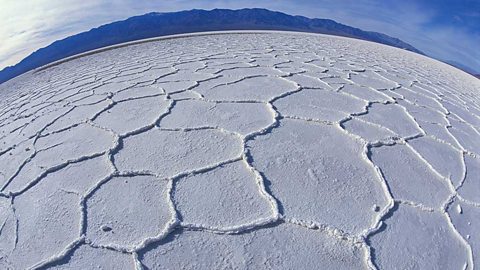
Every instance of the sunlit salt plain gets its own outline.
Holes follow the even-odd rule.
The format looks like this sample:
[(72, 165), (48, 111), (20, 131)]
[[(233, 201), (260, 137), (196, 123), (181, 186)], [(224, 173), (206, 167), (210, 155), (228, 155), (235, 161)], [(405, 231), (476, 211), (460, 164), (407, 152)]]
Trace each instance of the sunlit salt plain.
[(326, 269), (473, 269), (480, 261), (480, 80), (440, 62), (399, 49), (357, 40), (320, 35), (266, 32), (199, 35), (140, 43), (91, 54), (21, 76), (0, 86), (0, 269), (46, 268), (63, 269)]

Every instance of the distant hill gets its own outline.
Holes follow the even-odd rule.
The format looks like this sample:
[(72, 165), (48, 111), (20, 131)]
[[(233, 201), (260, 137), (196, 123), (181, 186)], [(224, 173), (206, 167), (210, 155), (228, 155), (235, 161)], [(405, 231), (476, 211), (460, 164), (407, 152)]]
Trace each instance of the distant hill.
[(94, 29), (56, 41), (45, 47), (34, 52), (17, 64), (0, 71), (0, 83), (33, 69), (70, 56), (91, 50), (120, 43), (142, 39), (175, 34), (209, 31), (234, 30), (283, 30), (309, 32), (336, 35), (361, 39), (380, 43), (424, 54), (412, 46), (400, 40), (381, 33), (365, 31), (326, 19), (312, 19), (301, 16), (293, 16), (264, 9), (243, 9), (237, 10), (215, 9), (210, 11), (202, 10), (194, 10), (166, 13), (151, 13), (104, 25)]
[(464, 71), (478, 78), (480, 78), (480, 74), (478, 74), (478, 72), (471, 68), (458, 62), (451, 60), (442, 60), (443, 62), (448, 64), (459, 69)]

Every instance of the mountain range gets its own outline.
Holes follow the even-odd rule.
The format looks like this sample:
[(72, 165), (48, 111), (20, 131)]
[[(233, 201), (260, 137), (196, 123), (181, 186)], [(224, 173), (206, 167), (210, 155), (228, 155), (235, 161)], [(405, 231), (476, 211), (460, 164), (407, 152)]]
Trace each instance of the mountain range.
[(460, 63), (456, 61), (450, 60), (441, 60), (441, 61), (450, 65), (457, 68), (462, 70), (480, 79), (480, 73), (477, 74), (476, 71), (471, 68)]
[(412, 46), (396, 38), (377, 32), (366, 31), (339, 23), (328, 19), (313, 19), (301, 16), (292, 16), (284, 13), (255, 8), (249, 9), (231, 10), (227, 9), (201, 10), (196, 9), (185, 11), (165, 13), (150, 13), (107, 24), (57, 41), (32, 53), (16, 65), (4, 68), (0, 73), (0, 83), (1, 83), (28, 71), (58, 60), (74, 55), (107, 46), (141, 39), (176, 34), (210, 31), (233, 30), (285, 30), (328, 34), (356, 38), (376, 42), (404, 49), (421, 54), (424, 54)]

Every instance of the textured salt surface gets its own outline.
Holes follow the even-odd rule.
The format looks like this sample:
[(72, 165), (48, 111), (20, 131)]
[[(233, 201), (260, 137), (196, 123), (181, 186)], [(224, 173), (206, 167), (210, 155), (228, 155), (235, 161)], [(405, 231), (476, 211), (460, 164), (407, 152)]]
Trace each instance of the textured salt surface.
[(9, 269), (308, 269), (473, 269), (480, 258), (480, 89), (479, 81), (453, 68), (430, 59), (398, 49), (356, 40), (320, 35), (266, 32), (236, 34), (202, 35), (137, 44), (89, 55), (19, 77), (0, 86), (0, 269)]

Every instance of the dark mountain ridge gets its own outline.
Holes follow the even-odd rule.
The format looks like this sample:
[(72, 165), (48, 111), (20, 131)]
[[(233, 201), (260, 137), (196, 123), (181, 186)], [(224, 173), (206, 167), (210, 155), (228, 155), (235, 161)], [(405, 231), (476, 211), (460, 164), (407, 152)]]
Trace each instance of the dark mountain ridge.
[(8, 67), (0, 71), (0, 83), (1, 83), (28, 71), (67, 57), (88, 51), (116, 44), (142, 39), (175, 34), (210, 31), (233, 30), (285, 30), (328, 34), (356, 38), (371, 41), (405, 49), (417, 53), (424, 54), (407, 43), (400, 40), (381, 33), (367, 31), (341, 24), (329, 19), (312, 19), (301, 16), (292, 16), (284, 13), (255, 8), (251, 9), (230, 10), (226, 9), (202, 10), (195, 10), (165, 13), (150, 13), (107, 24), (57, 41), (32, 53), (16, 65)]

